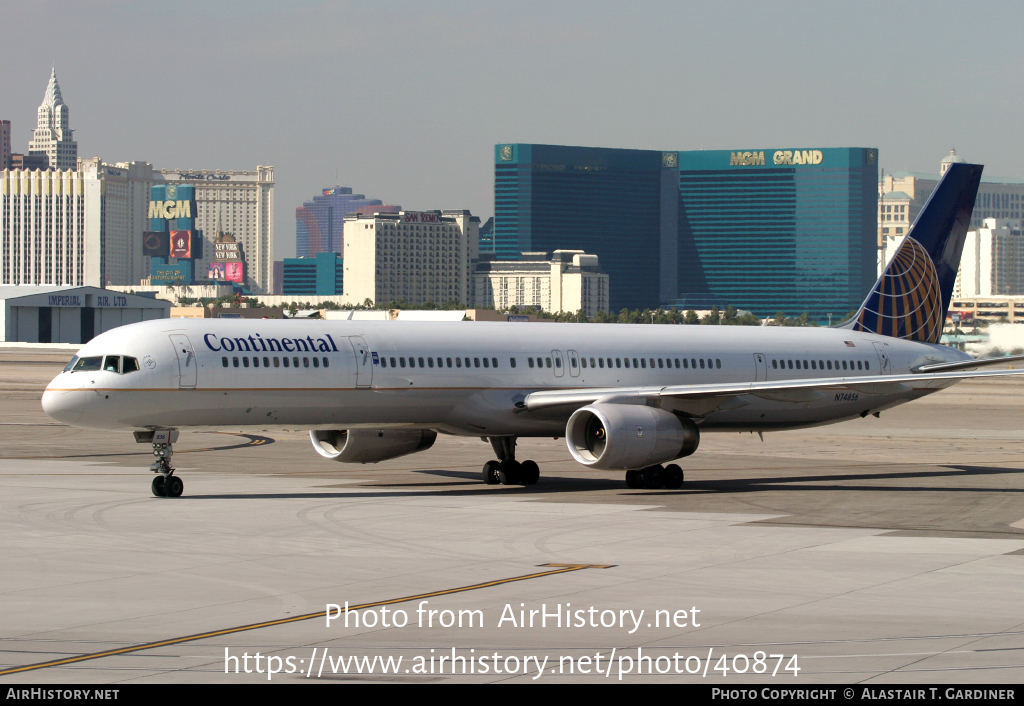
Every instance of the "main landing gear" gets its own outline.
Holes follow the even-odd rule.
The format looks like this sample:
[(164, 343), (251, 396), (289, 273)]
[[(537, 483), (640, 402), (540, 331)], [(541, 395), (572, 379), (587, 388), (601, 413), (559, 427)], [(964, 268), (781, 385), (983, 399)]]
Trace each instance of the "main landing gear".
[(136, 432), (136, 439), (141, 442), (146, 441), (151, 441), (156, 461), (150, 466), (150, 470), (158, 475), (152, 480), (151, 487), (153, 495), (159, 497), (181, 497), (184, 486), (182, 479), (174, 475), (174, 469), (171, 465), (171, 459), (173, 455), (172, 441), (177, 439), (177, 431), (155, 431), (157, 432), (142, 433)]
[(678, 464), (671, 464), (667, 466), (657, 465), (638, 470), (628, 470), (625, 477), (627, 487), (634, 489), (680, 489), (684, 482), (684, 472)]
[(483, 467), (482, 476), (485, 483), (490, 484), (517, 485), (532, 485), (538, 482), (540, 475), (539, 466), (531, 460), (520, 462), (515, 460), (516, 437), (488, 437), (490, 442), (499, 460), (488, 461)]

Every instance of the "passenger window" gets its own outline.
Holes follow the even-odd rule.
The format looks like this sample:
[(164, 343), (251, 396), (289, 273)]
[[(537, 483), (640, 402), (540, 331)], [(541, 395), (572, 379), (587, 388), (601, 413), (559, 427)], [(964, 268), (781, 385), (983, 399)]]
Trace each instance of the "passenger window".
[(680, 359), (674, 359), (675, 361), (675, 366), (677, 369), (681, 367), (680, 363)]
[(483, 358), (483, 366), (484, 368), (488, 368), (489, 366), (489, 359), (485, 358)]
[(683, 359), (683, 367), (687, 369), (689, 369), (689, 360), (687, 359)]
[(516, 368), (516, 360), (513, 356), (511, 359), (510, 357), (510, 365), (512, 368)]
[(446, 363), (448, 368), (450, 368), (453, 366), (452, 359), (452, 358), (448, 357), (450, 358), (446, 358)]
[(697, 364), (696, 359), (690, 359), (691, 366), (694, 370), (695, 369), (697, 368)]
[(620, 368), (622, 367), (620, 358), (615, 358), (615, 360), (616, 368)]
[(409, 367), (411, 368), (415, 368), (416, 366), (416, 361), (414, 357), (409, 357), (408, 362)]
[[(869, 363), (869, 361), (865, 361), (864, 364), (864, 369), (866, 370), (870, 370)], [(133, 360), (131, 359), (127, 359), (126, 357), (126, 364), (128, 360)]]
[(555, 358), (554, 360), (556, 369), (557, 368), (561, 368), (562, 367), (562, 363), (561, 358)]
[(312, 360), (314, 369), (315, 368), (319, 368), (319, 359), (315, 357)]
[(626, 368), (630, 368), (630, 360), (627, 358), (624, 359), (625, 367)]
[(242, 359), (243, 367), (248, 368), (249, 366), (249, 359), (247, 356), (243, 356)]
[(288, 368), (290, 367), (290, 361), (287, 357), (283, 357), (282, 359), (283, 363), (283, 367)]
[(640, 358), (641, 366), (641, 367), (646, 368), (647, 366), (647, 361), (648, 360)]
[(842, 361), (842, 369), (845, 370), (847, 369), (847, 361), (843, 360), (845, 361)]
[(824, 370), (825, 368), (825, 366), (824, 361), (819, 360), (818, 363), (818, 369), (820, 370)]
[(391, 357), (390, 360), (390, 365), (392, 368), (397, 367), (397, 362), (395, 357)]
[(329, 358), (325, 356), (324, 358), (323, 356), (323, 367), (325, 368), (329, 367)]
[(474, 367), (479, 368), (480, 366), (480, 362), (479, 358), (474, 358)]
[(425, 367), (424, 364), (424, 359), (421, 357), (419, 357), (418, 360), (419, 367), (421, 368)]
[(549, 356), (545, 359), (547, 368), (551, 368), (552, 366), (552, 360)]
[(310, 366), (309, 359), (305, 357), (303, 357), (303, 367), (307, 368)]
[(715, 359), (716, 367), (718, 369), (722, 368), (721, 367), (721, 363), (720, 359)]
[(605, 367), (603, 358), (599, 358), (597, 359), (599, 366), (599, 367), (603, 369)]
[[(293, 357), (292, 360), (293, 363), (293, 367), (298, 368), (299, 366), (299, 361), (298, 357)], [(308, 363), (307, 366), (308, 368)]]
[(573, 367), (578, 367), (578, 362), (576, 358), (572, 356), (570, 356), (570, 366)]
[(638, 361), (635, 357), (633, 360), (633, 364), (634, 368), (640, 367), (638, 365)]
[(658, 365), (659, 369), (663, 368), (664, 367), (663, 363), (663, 359), (659, 358), (658, 361)]
[(705, 367), (705, 363), (704, 359), (699, 359), (700, 364), (700, 368), (703, 369)]
[(832, 369), (832, 363), (831, 361), (827, 361), (827, 369), (830, 370)]
[(860, 370), (862, 369), (862, 365), (861, 361), (857, 361), (857, 369)]
[(808, 362), (809, 361), (805, 360), (803, 362), (803, 367), (805, 370), (809, 369), (808, 366)]
[(708, 359), (707, 362), (707, 366), (709, 369), (713, 367), (713, 363), (712, 359)]
[(438, 369), (439, 368), (443, 368), (444, 366), (444, 362), (443, 358), (439, 357), (438, 356), (436, 360), (437, 364)]
[(254, 356), (252, 360), (254, 368), (258, 368), (260, 362), (259, 357)]
[(650, 359), (650, 367), (653, 369), (655, 366), (655, 359), (653, 358)]
[(430, 358), (427, 358), (428, 365), (429, 369), (434, 367), (434, 360), (431, 356)]
[(584, 356), (580, 358), (580, 363), (582, 368), (587, 368), (587, 360)]
[(382, 368), (388, 368), (387, 364), (388, 362), (387, 358), (382, 356), (380, 359), (380, 364)]
[(793, 369), (793, 362), (792, 360), (788, 360), (788, 367), (789, 369)]
[(812, 370), (816, 369), (816, 362), (812, 360), (810, 362), (811, 368)]
[(772, 360), (773, 369), (777, 369), (778, 367), (777, 360), (772, 359), (774, 360)]
[(278, 357), (274, 357), (273, 359), (273, 363), (275, 368), (279, 367), (279, 359)]
[(534, 366), (534, 361), (532, 357), (528, 357), (528, 367), (533, 368)]
[(265, 368), (269, 368), (270, 366), (269, 358), (264, 356), (263, 361), (263, 365)]
[(457, 368), (461, 368), (462, 366), (462, 359), (460, 358), (455, 358), (455, 363)]
[(109, 372), (120, 373), (120, 356), (106, 356), (104, 361), (103, 370)]
[(498, 366), (497, 358), (492, 358), (492, 366), (493, 368), (497, 368)]
[(465, 367), (468, 368), (471, 366), (470, 358), (468, 357), (467, 357), (464, 359)]
[(239, 358), (237, 357), (233, 357), (232, 359), (233, 367), (238, 369), (239, 365)]
[(400, 357), (399, 360), (400, 366), (403, 368), (407, 367), (406, 366), (406, 361), (404, 357)]
[(226, 356), (222, 357), (222, 367), (228, 368), (228, 360)]

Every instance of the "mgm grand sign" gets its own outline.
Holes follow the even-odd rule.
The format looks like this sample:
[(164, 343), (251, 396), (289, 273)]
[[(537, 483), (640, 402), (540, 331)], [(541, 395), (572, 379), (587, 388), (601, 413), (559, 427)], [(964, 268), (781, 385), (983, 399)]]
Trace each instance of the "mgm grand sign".
[[(823, 154), (821, 150), (777, 150), (772, 155), (772, 164), (777, 165), (817, 165), (823, 162)], [(744, 152), (732, 152), (730, 158), (730, 166), (766, 166), (765, 151), (746, 151)]]

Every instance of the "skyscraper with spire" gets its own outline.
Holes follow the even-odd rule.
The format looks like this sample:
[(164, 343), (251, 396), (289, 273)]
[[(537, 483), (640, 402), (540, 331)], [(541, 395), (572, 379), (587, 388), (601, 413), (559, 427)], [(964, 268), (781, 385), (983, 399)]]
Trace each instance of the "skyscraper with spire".
[(53, 68), (46, 90), (43, 102), (39, 107), (37, 113), (37, 127), (29, 144), (29, 155), (46, 155), (51, 169), (64, 170), (77, 169), (77, 142), (73, 140), (73, 132), (69, 126), (69, 108), (63, 101), (57, 78)]

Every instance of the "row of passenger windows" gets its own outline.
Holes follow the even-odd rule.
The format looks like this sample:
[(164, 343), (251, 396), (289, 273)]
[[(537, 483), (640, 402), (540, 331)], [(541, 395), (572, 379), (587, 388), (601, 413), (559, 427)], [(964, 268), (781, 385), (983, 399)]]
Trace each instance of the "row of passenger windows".
[(137, 359), (133, 357), (109, 355), (82, 358), (74, 357), (65, 368), (64, 371), (104, 371), (122, 374), (133, 372), (139, 370), (139, 364)]
[(870, 370), (870, 366), (868, 361), (853, 360), (818, 361), (810, 360), (778, 360), (772, 359), (772, 365), (773, 369), (787, 369), (787, 364), (789, 369), (797, 369), (840, 370), (840, 365), (842, 370)]
[[(498, 358), (469, 358), (433, 357), (380, 357), (380, 364), (382, 368), (392, 367), (429, 368), (475, 367), (494, 368), (499, 368)], [(511, 367), (516, 367), (515, 358), (510, 359)]]
[[(273, 367), (300, 368), (300, 357), (294, 357), (263, 357), (253, 356), (251, 360), (251, 366), (255, 368), (261, 367), (261, 359), (263, 368), (270, 368), (272, 363)], [(222, 367), (226, 368), (231, 367), (237, 368), (241, 367), (250, 368), (250, 356), (235, 356), (230, 359), (226, 356), (222, 356)], [(301, 362), (302, 367), (309, 368), (312, 360), (312, 367), (317, 368), (321, 367), (328, 368), (330, 360), (326, 357), (302, 357)]]

